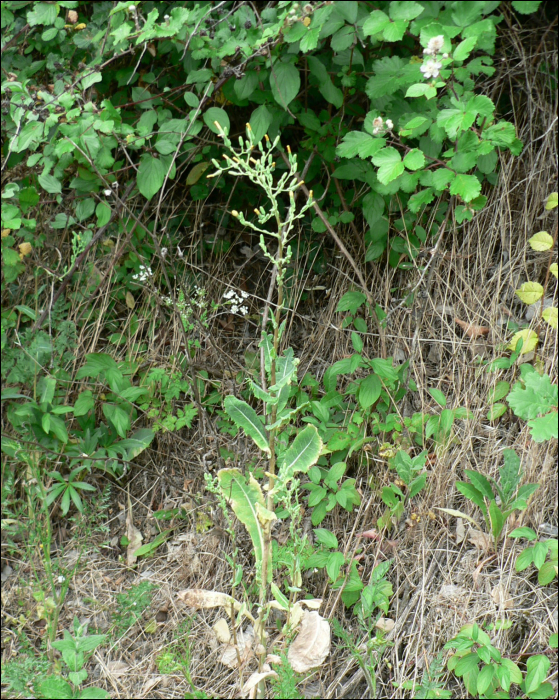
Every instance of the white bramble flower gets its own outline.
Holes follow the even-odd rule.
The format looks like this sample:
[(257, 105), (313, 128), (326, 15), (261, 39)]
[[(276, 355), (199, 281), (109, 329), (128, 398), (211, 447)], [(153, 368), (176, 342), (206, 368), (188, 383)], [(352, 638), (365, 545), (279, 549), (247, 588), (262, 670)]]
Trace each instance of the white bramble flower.
[(423, 52), (433, 55), (436, 55), (444, 45), (444, 41), (445, 39), (443, 35), (439, 35), (431, 38), (428, 43), (427, 50)]
[(112, 194), (112, 190), (108, 189), (105, 189), (104, 191), (104, 195), (107, 197), (111, 196)]
[(420, 71), (423, 73), (425, 78), (434, 78), (438, 77), (440, 68), (442, 67), (442, 64), (438, 61), (434, 59), (429, 59), (420, 67)]
[(378, 117), (373, 120), (373, 135), (377, 135), (377, 134), (385, 132), (388, 130), (392, 130), (394, 126), (392, 120), (388, 119), (384, 122), (382, 117)]

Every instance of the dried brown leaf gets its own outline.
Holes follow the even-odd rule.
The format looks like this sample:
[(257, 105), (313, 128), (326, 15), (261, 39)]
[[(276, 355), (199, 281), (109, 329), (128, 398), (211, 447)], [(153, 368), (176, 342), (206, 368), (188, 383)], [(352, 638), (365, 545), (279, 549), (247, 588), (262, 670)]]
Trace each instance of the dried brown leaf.
[(496, 606), (498, 606), (500, 610), (505, 610), (513, 607), (514, 603), (513, 599), (509, 597), (507, 589), (501, 584), (499, 584), (493, 588), (491, 592), (491, 595)]
[(134, 526), (132, 509), (130, 499), (128, 499), (128, 506), (126, 520), (126, 536), (129, 543), (127, 547), (127, 565), (132, 566), (136, 563), (137, 559), (135, 552), (141, 547), (143, 536), (139, 530)]
[(219, 661), (223, 664), (232, 669), (238, 668), (239, 663), (239, 658), (242, 665), (252, 656), (252, 646), (254, 639), (254, 630), (249, 626), (245, 631), (239, 630), (236, 635), (237, 644), (228, 644), (224, 647)]
[(376, 622), (376, 627), (381, 631), (387, 633), (391, 632), (395, 625), (395, 621), (389, 618), (381, 618)]
[(209, 591), (202, 589), (186, 589), (177, 593), (177, 598), (188, 606), (196, 609), (203, 608), (224, 607), (227, 611), (231, 610), (231, 605), (237, 613), (241, 608), (241, 604), (233, 598), (225, 593), (213, 591)]
[(218, 641), (222, 644), (228, 644), (231, 638), (231, 634), (227, 620), (221, 617), (213, 626), (213, 630), (215, 634)]
[(471, 338), (475, 338), (481, 336), (489, 334), (490, 328), (488, 327), (480, 326), (467, 323), (463, 321), (457, 317), (454, 318), (455, 323), (461, 327), (466, 335)]
[(321, 617), (317, 611), (305, 611), (302, 619), (300, 632), (288, 651), (288, 660), (294, 671), (300, 673), (304, 673), (323, 664), (330, 651), (330, 626), (327, 620)]
[(254, 672), (249, 678), (242, 687), (241, 691), (243, 696), (247, 697), (252, 689), (254, 688), (263, 680), (270, 677), (278, 678), (278, 674), (274, 671), (270, 669), (271, 670), (264, 671), (260, 673)]

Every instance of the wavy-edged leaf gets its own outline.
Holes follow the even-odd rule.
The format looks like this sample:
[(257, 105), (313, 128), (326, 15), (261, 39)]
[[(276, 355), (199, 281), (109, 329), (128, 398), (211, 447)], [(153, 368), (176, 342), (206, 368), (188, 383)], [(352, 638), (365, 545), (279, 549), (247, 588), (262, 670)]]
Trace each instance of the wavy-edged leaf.
[(322, 448), (322, 441), (315, 426), (308, 424), (297, 436), (285, 453), (283, 457), (281, 466), (279, 470), (278, 479), (282, 484), (293, 478), (295, 473), (301, 471), (306, 473), (310, 467), (316, 463), (320, 455)]
[[(264, 533), (262, 523), (264, 519), (275, 519), (274, 514), (267, 510), (260, 485), (251, 474), (246, 478), (238, 468), (221, 469), (217, 476), (222, 492), (239, 520), (246, 528), (252, 540), (257, 568), (261, 565), (264, 548)], [(271, 579), (272, 567), (268, 566), (268, 583)]]
[(224, 409), (228, 415), (238, 427), (241, 427), (249, 437), (251, 437), (258, 447), (270, 456), (271, 452), (268, 443), (268, 437), (263, 425), (255, 411), (247, 403), (232, 396), (227, 396), (224, 401)]

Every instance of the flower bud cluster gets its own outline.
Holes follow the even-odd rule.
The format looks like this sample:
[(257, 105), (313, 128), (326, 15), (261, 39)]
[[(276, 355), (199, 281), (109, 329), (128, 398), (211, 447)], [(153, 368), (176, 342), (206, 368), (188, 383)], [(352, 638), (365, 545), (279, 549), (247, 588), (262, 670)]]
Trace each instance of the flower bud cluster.
[(392, 120), (390, 119), (383, 120), (382, 117), (378, 117), (373, 120), (373, 135), (376, 135), (382, 132), (388, 131), (392, 130), (394, 126)]

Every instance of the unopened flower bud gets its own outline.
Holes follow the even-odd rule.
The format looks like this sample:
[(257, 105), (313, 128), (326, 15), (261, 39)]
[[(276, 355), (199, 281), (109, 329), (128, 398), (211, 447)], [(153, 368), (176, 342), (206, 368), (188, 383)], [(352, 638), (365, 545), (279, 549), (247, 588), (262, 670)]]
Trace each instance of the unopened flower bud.
[(237, 218), (239, 216), (239, 212), (236, 210), (232, 210), (232, 212), (231, 212), (233, 217)]

